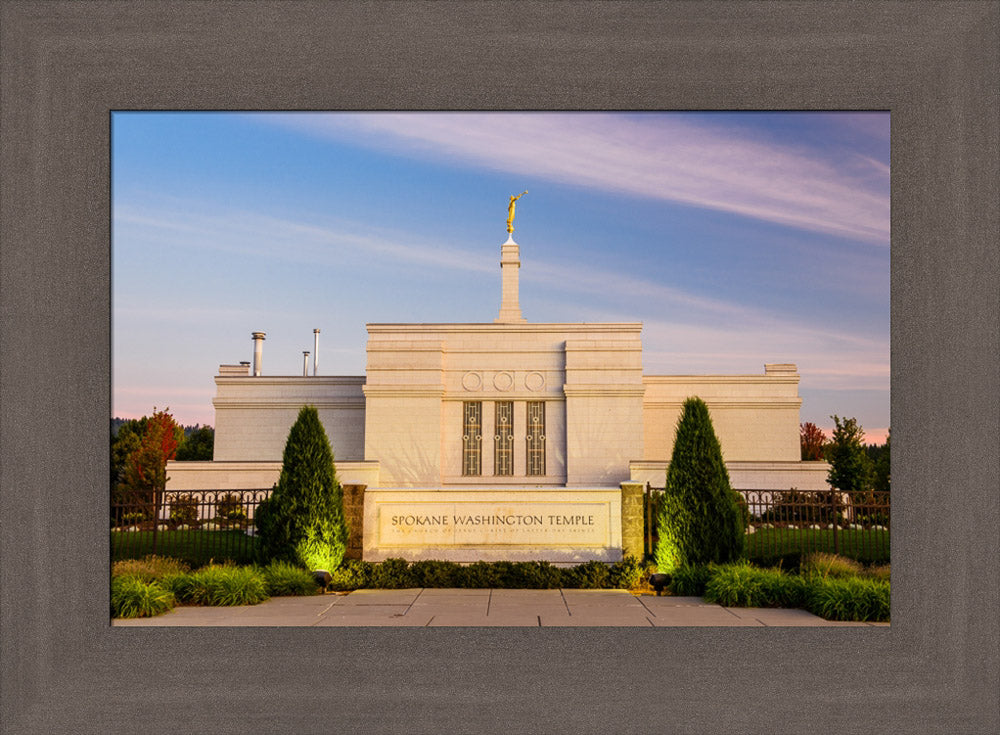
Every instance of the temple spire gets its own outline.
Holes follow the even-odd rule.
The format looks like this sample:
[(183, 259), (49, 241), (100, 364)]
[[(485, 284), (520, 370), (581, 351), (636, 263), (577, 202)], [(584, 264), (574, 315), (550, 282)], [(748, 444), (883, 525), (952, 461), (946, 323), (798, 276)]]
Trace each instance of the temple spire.
[(519, 271), (520, 265), (518, 244), (514, 241), (511, 234), (501, 248), (500, 266), (501, 270), (501, 303), (498, 317), (494, 322), (499, 323), (521, 323), (526, 322), (521, 313), (519, 302)]
[(520, 265), (518, 244), (513, 240), (513, 224), (516, 201), (528, 191), (524, 191), (520, 195), (510, 197), (507, 222), (508, 239), (501, 247), (500, 265), (501, 269), (501, 302), (499, 315), (495, 323), (522, 323), (526, 321), (521, 314), (519, 303), (519, 271)]

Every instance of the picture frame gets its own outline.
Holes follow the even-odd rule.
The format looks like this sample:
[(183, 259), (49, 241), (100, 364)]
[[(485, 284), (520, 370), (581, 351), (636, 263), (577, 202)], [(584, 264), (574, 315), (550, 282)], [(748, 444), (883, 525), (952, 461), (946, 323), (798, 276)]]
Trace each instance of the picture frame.
[[(998, 435), (997, 159), (1000, 4), (948, 2), (721, 2), (706, 3), (211, 4), (4, 3), (2, 13), (2, 319), (0, 473), (2, 721), (11, 733), (227, 732), (797, 732), (809, 730), (988, 733), (997, 731), (998, 470), (1000, 461), (990, 442)], [(892, 117), (892, 414), (894, 462), (892, 625), (885, 628), (470, 629), (112, 628), (108, 614), (107, 482), (110, 403), (110, 111), (123, 109), (718, 109), (889, 110)]]

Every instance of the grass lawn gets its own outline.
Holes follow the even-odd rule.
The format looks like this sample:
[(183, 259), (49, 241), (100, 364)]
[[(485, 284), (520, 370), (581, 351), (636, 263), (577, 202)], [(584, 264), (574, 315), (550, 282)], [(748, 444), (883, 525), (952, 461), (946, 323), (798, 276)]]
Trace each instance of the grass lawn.
[[(764, 560), (796, 553), (807, 553), (818, 551), (834, 553), (834, 531), (827, 529), (813, 529), (757, 528), (756, 532), (747, 536), (748, 555), (751, 561)], [(839, 548), (837, 552), (842, 556), (853, 558), (865, 564), (890, 562), (890, 539), (888, 530), (837, 530)]]
[(154, 545), (153, 531), (137, 531), (133, 532), (111, 531), (112, 561), (127, 559), (139, 559), (151, 554), (184, 560), (193, 567), (200, 567), (212, 561), (220, 562), (230, 560), (239, 564), (250, 564), (253, 560), (257, 539), (237, 530), (204, 531), (200, 530), (157, 531)]

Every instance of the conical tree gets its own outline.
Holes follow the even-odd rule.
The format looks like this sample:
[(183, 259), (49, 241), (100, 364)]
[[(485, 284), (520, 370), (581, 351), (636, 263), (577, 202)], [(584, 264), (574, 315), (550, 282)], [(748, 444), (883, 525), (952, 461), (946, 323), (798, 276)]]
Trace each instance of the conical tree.
[(707, 405), (700, 398), (690, 398), (685, 401), (677, 429), (658, 525), (659, 540), (656, 551), (656, 561), (659, 572), (669, 573), (682, 565), (733, 561), (745, 556), (746, 545), (744, 520), (738, 496), (731, 488), (728, 473), (724, 464), (720, 444), (714, 431)]
[(281, 560), (301, 565), (311, 570), (332, 570), (340, 566), (347, 544), (348, 532), (344, 518), (342, 490), (336, 476), (332, 450), (316, 409), (311, 406), (304, 406), (291, 430), (284, 450), (282, 471), (271, 496), (257, 508), (255, 519), (260, 539), (258, 550), (262, 561)]

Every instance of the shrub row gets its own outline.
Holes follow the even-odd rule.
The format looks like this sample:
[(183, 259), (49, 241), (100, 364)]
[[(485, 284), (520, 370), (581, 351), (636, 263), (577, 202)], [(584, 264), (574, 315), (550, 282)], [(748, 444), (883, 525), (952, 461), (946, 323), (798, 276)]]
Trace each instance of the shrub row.
[(444, 561), (420, 561), (409, 563), (401, 559), (390, 559), (377, 563), (348, 560), (332, 573), (330, 588), (336, 590), (412, 588), (416, 587), (439, 588), (496, 588), (545, 589), (568, 588), (593, 589), (632, 589), (638, 587), (649, 574), (634, 557), (626, 557), (623, 561), (609, 565), (595, 560), (573, 567), (558, 567), (546, 562), (477, 562), (466, 565)]
[(150, 617), (170, 610), (179, 603), (213, 606), (228, 606), (258, 604), (273, 596), (304, 595), (317, 594), (319, 588), (310, 572), (290, 564), (275, 561), (266, 567), (223, 565), (210, 565), (192, 572), (181, 562), (160, 557), (147, 557), (146, 559), (117, 562), (112, 566), (111, 599), (111, 614), (117, 618)]
[(817, 554), (804, 558), (797, 575), (778, 569), (759, 568), (744, 562), (730, 564), (690, 566), (678, 569), (672, 576), (671, 589), (676, 595), (703, 596), (706, 601), (732, 607), (793, 607), (804, 608), (823, 618), (834, 620), (888, 622), (890, 615), (890, 587), (888, 566), (865, 569), (854, 561), (828, 554)]

